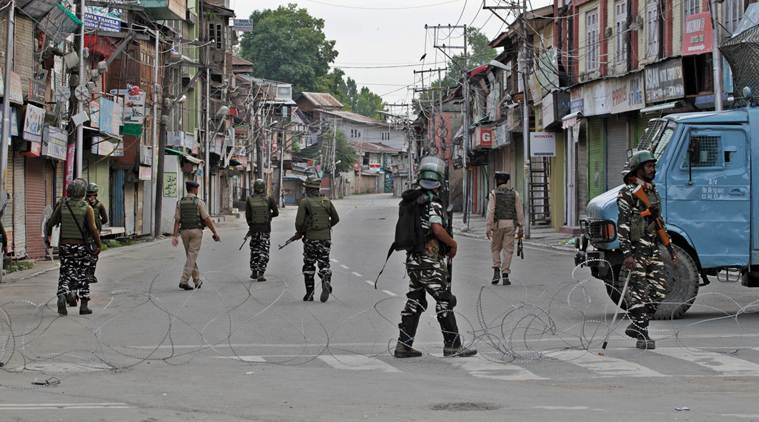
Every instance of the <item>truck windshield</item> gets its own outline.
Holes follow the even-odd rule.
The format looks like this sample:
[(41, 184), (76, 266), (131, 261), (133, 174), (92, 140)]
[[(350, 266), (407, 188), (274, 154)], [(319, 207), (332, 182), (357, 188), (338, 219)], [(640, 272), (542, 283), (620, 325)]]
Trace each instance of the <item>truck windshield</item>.
[(664, 128), (661, 132), (661, 135), (656, 139), (654, 141), (651, 149), (654, 155), (657, 160), (662, 156), (671, 140), (676, 128), (675, 123), (670, 121)]

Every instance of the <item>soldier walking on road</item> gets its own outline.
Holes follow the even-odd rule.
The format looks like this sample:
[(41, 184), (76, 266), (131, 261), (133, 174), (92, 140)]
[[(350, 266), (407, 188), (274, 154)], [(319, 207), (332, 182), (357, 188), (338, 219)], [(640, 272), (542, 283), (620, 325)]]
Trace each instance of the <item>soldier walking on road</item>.
[(197, 196), (199, 184), (193, 181), (186, 181), (185, 186), (188, 194), (178, 202), (175, 214), (175, 220), (172, 237), (172, 244), (175, 248), (178, 244), (178, 236), (181, 235), (186, 255), (186, 262), (179, 283), (179, 288), (186, 290), (194, 290), (188, 283), (191, 276), (193, 278), (194, 288), (200, 289), (203, 283), (201, 279), (197, 264), (198, 255), (201, 248), (204, 227), (209, 227), (213, 234), (213, 238), (217, 243), (221, 240), (207, 210), (205, 203)]
[(302, 300), (307, 301), (313, 301), (316, 268), (318, 264), (322, 288), (320, 298), (320, 302), (326, 302), (332, 292), (332, 272), (330, 266), (331, 230), (339, 221), (339, 217), (335, 208), (330, 200), (320, 195), (321, 179), (314, 177), (310, 177), (305, 181), (306, 197), (300, 201), (297, 213), (295, 225), (297, 235), (303, 238), (303, 256), (304, 262), (302, 270), (305, 281), (306, 293)]
[[(636, 347), (642, 349), (655, 349), (655, 342), (649, 337), (648, 330), (649, 322), (655, 313), (659, 304), (666, 296), (666, 282), (663, 263), (658, 244), (655, 219), (660, 218), (660, 200), (653, 181), (655, 174), (655, 158), (650, 151), (638, 151), (630, 159), (624, 180), (625, 185), (618, 194), (617, 204), (619, 209), (618, 224), (618, 235), (621, 249), (624, 255), (623, 267), (619, 277), (626, 280), (629, 274), (628, 288), (625, 297), (629, 317), (632, 322), (625, 331), (626, 335), (637, 340)], [(640, 193), (647, 197), (648, 207), (639, 197)]]
[(46, 236), (45, 243), (49, 245), (53, 227), (60, 225), (59, 255), (60, 259), (60, 270), (57, 294), (57, 310), (60, 315), (67, 315), (67, 301), (70, 306), (76, 306), (77, 296), (81, 302), (79, 311), (80, 315), (92, 314), (92, 310), (87, 306), (90, 299), (90, 275), (93, 271), (90, 267), (94, 265), (91, 255), (99, 255), (102, 246), (97, 226), (95, 213), (91, 206), (84, 200), (87, 183), (81, 179), (75, 179), (67, 187), (67, 198), (62, 199), (56, 207), (47, 223), (45, 231)]
[[(94, 209), (96, 223), (99, 234), (102, 232), (102, 226), (108, 223), (108, 216), (106, 208), (97, 198), (99, 189), (98, 185), (94, 183), (89, 183), (87, 190), (87, 202)], [(92, 262), (89, 268), (91, 272), (90, 275), (90, 283), (97, 283), (97, 279), (95, 275), (97, 264), (99, 259), (99, 255), (91, 254)]]
[(439, 196), (439, 191), (445, 179), (445, 162), (435, 157), (425, 157), (419, 166), (419, 189), (411, 190), (404, 193), (404, 202), (415, 201), (417, 209), (415, 226), (423, 236), (418, 240), (421, 244), (419, 248), (413, 248), (407, 253), (406, 268), (410, 281), (406, 304), (401, 313), (400, 332), (394, 355), (397, 359), (422, 356), (421, 352), (412, 347), (421, 314), (427, 309), (426, 293), (430, 294), (436, 302), (436, 316), (441, 328), (444, 340), (443, 355), (449, 356), (465, 357), (475, 355), (477, 351), (462, 346), (455, 315), (453, 309), (456, 304), (456, 299), (451, 290), (450, 280), (445, 258), (453, 259), (457, 252), (457, 243), (445, 229), (448, 216)]
[(503, 172), (495, 172), (495, 179), (496, 189), (490, 192), (488, 204), (486, 236), (491, 242), (492, 264), (494, 272), (491, 283), (496, 286), (502, 278), (504, 285), (510, 285), (509, 275), (514, 249), (515, 232), (520, 239), (523, 235), (524, 216), (520, 196), (514, 189), (508, 186), (511, 174)]
[(247, 199), (246, 206), (246, 218), (249, 228), (249, 233), (251, 237), (250, 244), (250, 259), (251, 279), (261, 282), (266, 281), (264, 274), (269, 260), (271, 229), (271, 220), (279, 215), (279, 211), (276, 203), (273, 198), (265, 195), (265, 182), (260, 179), (254, 181), (254, 194)]

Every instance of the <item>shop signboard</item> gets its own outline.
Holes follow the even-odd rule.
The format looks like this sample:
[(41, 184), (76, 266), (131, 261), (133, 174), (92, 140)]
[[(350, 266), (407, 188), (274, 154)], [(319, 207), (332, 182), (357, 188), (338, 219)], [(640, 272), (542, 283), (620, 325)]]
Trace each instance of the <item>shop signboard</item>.
[(530, 132), (530, 155), (533, 157), (555, 157), (556, 153), (555, 137), (555, 133), (551, 132)]
[(42, 139), (42, 135), (45, 116), (45, 112), (43, 108), (31, 104), (27, 104), (25, 113), (22, 138), (30, 142), (41, 143)]
[(44, 129), (43, 134), (42, 155), (51, 158), (59, 160), (66, 160), (67, 144), (67, 133), (63, 130), (54, 126), (46, 126)]
[(684, 94), (683, 68), (681, 59), (676, 59), (650, 66), (645, 68), (645, 96), (646, 104), (650, 104), (669, 100), (682, 98)]
[(711, 20), (711, 14), (708, 12), (693, 14), (686, 17), (682, 37), (682, 54), (683, 56), (707, 53), (712, 51), (712, 41), (713, 28)]

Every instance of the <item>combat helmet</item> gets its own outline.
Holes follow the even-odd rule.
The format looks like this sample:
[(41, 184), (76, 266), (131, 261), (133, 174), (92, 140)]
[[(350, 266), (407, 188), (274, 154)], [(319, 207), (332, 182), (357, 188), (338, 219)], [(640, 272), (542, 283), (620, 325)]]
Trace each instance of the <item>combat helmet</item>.
[(653, 154), (648, 150), (639, 150), (634, 153), (628, 161), (622, 173), (624, 177), (630, 176), (633, 173), (637, 171), (640, 167), (646, 163), (651, 161), (655, 162), (657, 161)]
[(317, 177), (313, 176), (309, 176), (304, 183), (304, 187), (307, 189), (320, 189), (321, 187), (321, 179)]
[(420, 163), (419, 170), (419, 185), (425, 189), (430, 190), (439, 188), (445, 179), (446, 163), (438, 157), (429, 156), (423, 158)]
[(99, 192), (99, 188), (97, 184), (93, 183), (89, 183), (87, 187), (86, 192), (88, 195), (91, 194), (96, 194)]
[(256, 179), (253, 185), (253, 189), (255, 193), (263, 193), (265, 190), (266, 186), (264, 180), (260, 179)]

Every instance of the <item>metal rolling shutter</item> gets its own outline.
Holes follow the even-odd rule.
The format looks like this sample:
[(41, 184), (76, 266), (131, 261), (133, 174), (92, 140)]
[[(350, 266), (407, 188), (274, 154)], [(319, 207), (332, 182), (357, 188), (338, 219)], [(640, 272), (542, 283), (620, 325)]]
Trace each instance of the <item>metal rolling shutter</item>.
[(604, 124), (602, 119), (588, 119), (588, 157), (589, 199), (596, 197), (605, 191), (606, 181), (605, 174), (604, 133)]
[(14, 254), (17, 258), (26, 257), (26, 223), (25, 200), (25, 179), (24, 174), (25, 168), (24, 161), (24, 157), (17, 153), (14, 153), (13, 162), (13, 208)]
[(26, 158), (25, 183), (26, 190), (25, 195), (27, 255), (31, 258), (40, 258), (45, 256), (45, 249), (42, 234), (42, 224), (44, 216), (46, 201), (45, 195), (46, 191), (45, 178), (45, 158)]
[(589, 199), (588, 190), (589, 186), (588, 179), (588, 129), (586, 124), (581, 128), (576, 126), (575, 130), (583, 130), (583, 133), (581, 133), (576, 147), (576, 192), (577, 202), (576, 207), (578, 216), (582, 216), (586, 215), (585, 210)]
[(621, 174), (626, 163), (626, 155), (628, 147), (628, 140), (627, 119), (620, 117), (612, 117), (607, 120), (607, 138), (606, 161), (607, 165), (606, 178), (606, 186), (607, 190), (622, 184), (622, 178)]

